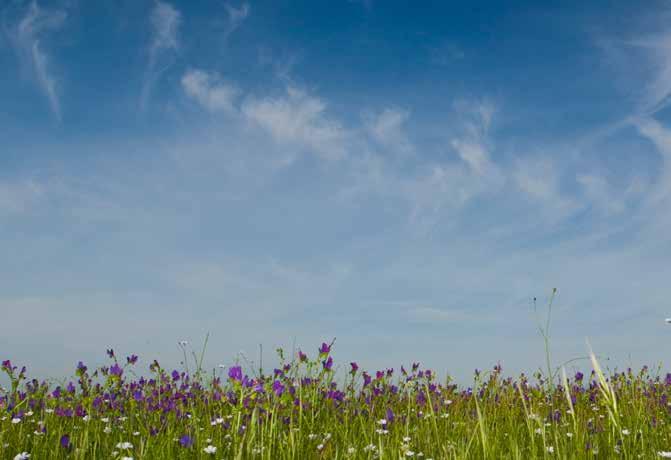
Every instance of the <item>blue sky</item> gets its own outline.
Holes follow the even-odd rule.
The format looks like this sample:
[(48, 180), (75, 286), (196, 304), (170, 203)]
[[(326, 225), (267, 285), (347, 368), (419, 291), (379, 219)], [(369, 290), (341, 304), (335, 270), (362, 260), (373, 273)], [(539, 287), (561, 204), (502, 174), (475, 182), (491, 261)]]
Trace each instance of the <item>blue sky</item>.
[(395, 366), (414, 360), (461, 378), (500, 361), (509, 372), (542, 367), (544, 354), (533, 316), (533, 296), (543, 305), (554, 286), (559, 288), (551, 334), (556, 362), (585, 355), (585, 337), (610, 366), (654, 364), (666, 357), (671, 331), (663, 318), (670, 316), (671, 200), (671, 37), (669, 4), (654, 1), (644, 10), (629, 2), (563, 2), (555, 7), (534, 2), (483, 2), (478, 7), (457, 2), (351, 1), (176, 2), (120, 0), (8, 1), (2, 2), (0, 45), (0, 339), (2, 353), (44, 375), (61, 375), (79, 360), (102, 362), (106, 348), (177, 363), (179, 339), (198, 344), (210, 332), (210, 363), (231, 363), (241, 349), (253, 360), (258, 346), (315, 349), (321, 341), (337, 337), (335, 352), (341, 363), (355, 358), (368, 368)]

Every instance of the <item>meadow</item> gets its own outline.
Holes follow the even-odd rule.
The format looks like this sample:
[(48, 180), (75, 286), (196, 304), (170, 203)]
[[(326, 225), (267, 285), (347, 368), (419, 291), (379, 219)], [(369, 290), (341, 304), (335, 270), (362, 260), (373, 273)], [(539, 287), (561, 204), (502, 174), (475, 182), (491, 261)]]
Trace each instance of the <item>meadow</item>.
[(671, 458), (671, 375), (646, 368), (604, 374), (595, 356), (591, 354), (592, 373), (575, 372), (568, 376), (562, 367), (549, 376), (539, 371), (532, 376), (506, 377), (499, 365), (488, 371), (475, 371), (472, 386), (463, 388), (446, 378), (439, 382), (435, 373), (417, 363), (368, 373), (352, 361), (336, 372), (331, 354), (332, 343), (325, 343), (309, 354), (300, 350), (288, 357), (278, 349), (279, 367), (266, 374), (236, 365), (205, 372), (202, 367), (203, 354), (198, 355), (181, 342), (185, 358), (182, 370), (170, 370), (153, 361), (146, 376), (141, 376), (137, 356), (120, 357), (108, 349), (109, 364), (93, 370), (80, 362), (71, 381), (56, 384), (29, 378), (26, 370), (4, 360), (2, 367), (12, 385), (0, 395), (0, 457), (10, 459), (193, 459), (495, 459)]

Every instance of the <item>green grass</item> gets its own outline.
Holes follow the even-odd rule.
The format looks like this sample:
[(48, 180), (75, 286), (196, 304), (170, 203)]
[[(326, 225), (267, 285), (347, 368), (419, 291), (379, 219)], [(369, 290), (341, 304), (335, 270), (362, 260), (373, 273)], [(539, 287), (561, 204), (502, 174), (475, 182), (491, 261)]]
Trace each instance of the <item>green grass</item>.
[[(64, 384), (54, 395), (55, 385), (27, 380), (25, 374), (6, 362), (3, 367), (13, 383), (0, 398), (0, 457), (11, 459), (23, 451), (35, 459), (58, 458), (104, 458), (311, 459), (419, 459), (660, 458), (660, 452), (671, 451), (671, 376), (654, 376), (646, 368), (636, 374), (631, 371), (605, 376), (593, 358), (594, 372), (581, 380), (563, 375), (554, 382), (540, 376), (504, 377), (498, 368), (476, 376), (472, 388), (461, 388), (448, 381), (435, 381), (435, 374), (417, 368), (370, 376), (371, 382), (365, 386), (361, 370), (336, 378), (327, 361), (331, 352), (324, 349), (312, 359), (298, 357), (282, 362), (279, 375), (247, 377), (234, 368), (220, 378), (216, 372), (207, 374), (197, 365), (191, 376), (185, 370), (174, 376), (153, 363), (150, 378), (134, 378), (132, 358), (122, 366), (98, 369), (91, 373), (81, 367), (69, 391)], [(217, 449), (214, 454), (204, 451), (209, 445)], [(133, 447), (122, 448), (124, 441)]]

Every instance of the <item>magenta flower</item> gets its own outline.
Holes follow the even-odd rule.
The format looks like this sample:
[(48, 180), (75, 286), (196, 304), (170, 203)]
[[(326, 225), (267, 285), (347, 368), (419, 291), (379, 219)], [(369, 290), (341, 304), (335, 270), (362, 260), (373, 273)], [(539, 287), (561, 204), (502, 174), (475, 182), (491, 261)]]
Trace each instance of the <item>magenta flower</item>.
[(127, 359), (127, 363), (132, 365), (136, 363), (138, 360), (138, 356), (133, 354), (132, 355), (126, 358)]
[(307, 355), (300, 350), (298, 350), (299, 361), (303, 362), (307, 361)]
[(326, 344), (324, 341), (319, 349), (319, 353), (322, 354), (328, 354), (330, 351), (330, 345)]
[(278, 397), (282, 395), (285, 389), (285, 387), (279, 380), (275, 380), (273, 383), (272, 388), (274, 393)]
[(352, 362), (350, 363), (351, 369), (351, 374), (354, 375), (357, 371), (359, 368), (358, 364), (356, 362)]

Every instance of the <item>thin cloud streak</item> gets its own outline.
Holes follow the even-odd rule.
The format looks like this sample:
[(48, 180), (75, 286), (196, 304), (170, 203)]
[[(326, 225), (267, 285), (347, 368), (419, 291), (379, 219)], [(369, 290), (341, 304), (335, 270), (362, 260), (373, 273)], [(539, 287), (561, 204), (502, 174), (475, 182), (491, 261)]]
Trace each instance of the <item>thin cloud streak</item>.
[(10, 29), (10, 36), (20, 58), (26, 67), (30, 69), (30, 74), (35, 80), (38, 86), (48, 101), (51, 111), (58, 121), (62, 121), (61, 107), (57, 81), (51, 70), (51, 60), (45, 49), (44, 43), (47, 42), (50, 34), (59, 30), (63, 27), (67, 18), (67, 12), (60, 10), (47, 10), (40, 7), (34, 0), (29, 6), (25, 15), (16, 26)]
[(140, 97), (140, 109), (144, 112), (151, 97), (154, 87), (163, 73), (173, 65), (180, 45), (178, 36), (181, 19), (181, 13), (169, 3), (157, 0), (155, 5), (150, 14), (150, 20), (152, 33), (148, 53), (148, 59)]

